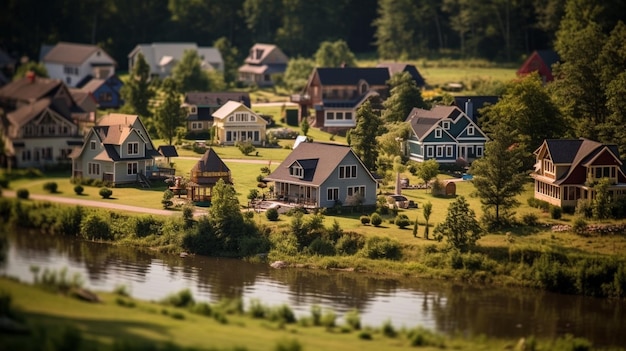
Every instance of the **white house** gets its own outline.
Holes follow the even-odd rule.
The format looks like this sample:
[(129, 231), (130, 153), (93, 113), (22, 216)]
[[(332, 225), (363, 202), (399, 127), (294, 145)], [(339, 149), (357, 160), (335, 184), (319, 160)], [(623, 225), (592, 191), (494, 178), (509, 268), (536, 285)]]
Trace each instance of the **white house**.
[(263, 145), (266, 139), (266, 131), (267, 121), (242, 103), (230, 100), (212, 114), (216, 131), (217, 140), (220, 144), (233, 145), (238, 141), (245, 142), (250, 142), (255, 145)]
[(115, 74), (116, 61), (101, 48), (95, 45), (72, 43), (64, 42), (60, 42), (51, 48), (43, 58), (43, 63), (50, 78), (61, 80), (70, 87), (78, 87), (83, 80), (89, 80), (92, 78), (103, 79), (107, 79)]
[(202, 69), (209, 70), (223, 71), (224, 67), (224, 63), (221, 54), (217, 48), (211, 47), (198, 47), (196, 43), (147, 43), (138, 45), (128, 54), (128, 66), (130, 70), (133, 67), (137, 59), (138, 54), (141, 53), (146, 61), (150, 68), (150, 75), (162, 78), (168, 77), (171, 73), (173, 68), (182, 58), (186, 50), (195, 50), (200, 58)]

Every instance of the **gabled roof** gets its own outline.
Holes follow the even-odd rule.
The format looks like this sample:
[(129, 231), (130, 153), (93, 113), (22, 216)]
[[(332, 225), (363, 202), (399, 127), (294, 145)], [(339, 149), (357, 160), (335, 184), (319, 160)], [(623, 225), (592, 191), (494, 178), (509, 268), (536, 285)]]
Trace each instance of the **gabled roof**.
[(72, 96), (72, 97), (77, 104), (82, 106), (84, 102), (88, 99), (92, 99), (95, 104), (96, 102), (93, 96), (90, 91), (83, 90), (70, 88), (69, 90)]
[(212, 148), (209, 148), (203, 155), (200, 159), (192, 168), (192, 172), (230, 172), (230, 170), (227, 166), (222, 160), (215, 152)]
[(242, 107), (252, 113), (255, 113), (243, 104), (237, 101), (233, 101), (231, 100), (229, 101), (228, 101), (212, 114), (213, 117), (221, 119), (226, 117), (233, 113), (236, 110)]
[(81, 64), (84, 62), (95, 53), (100, 52), (115, 64), (115, 61), (102, 49), (95, 45), (84, 44), (63, 42), (60, 42), (47, 53), (43, 59), (43, 62), (75, 64)]
[[(416, 137), (420, 140), (428, 136), (439, 124), (444, 119), (448, 120), (457, 127), (457, 123), (464, 123), (466, 120), (468, 124), (471, 124), (478, 128), (471, 120), (469, 117), (462, 117), (466, 116), (459, 108), (455, 106), (435, 105), (429, 110), (418, 108), (413, 108), (406, 119), (406, 120), (410, 125)], [(454, 139), (458, 138), (465, 128), (452, 128), (449, 130), (444, 130), (444, 132)], [(478, 129), (481, 135), (485, 135)], [(459, 118), (464, 118), (463, 120), (459, 120)]]
[(390, 77), (398, 73), (404, 72), (408, 72), (416, 83), (418, 87), (422, 87), (426, 84), (424, 79), (415, 66), (411, 64), (401, 63), (392, 63), (386, 62), (388, 63), (380, 63), (375, 67), (380, 67), (387, 68), (389, 71)]
[(179, 156), (177, 152), (176, 147), (172, 145), (160, 145), (157, 150), (163, 157), (177, 157)]
[(284, 56), (286, 62), (287, 58), (280, 48), (273, 44), (256, 43), (258, 44), (253, 45), (249, 52), (249, 55), (246, 57), (245, 62), (246, 63), (255, 65), (262, 64), (273, 51), (277, 51), (279, 55)]
[(224, 104), (228, 101), (236, 101), (241, 102), (250, 109), (251, 105), (249, 93), (245, 92), (199, 92), (198, 91), (185, 93), (184, 102), (188, 104), (200, 106), (220, 106)]
[(386, 85), (390, 77), (389, 69), (382, 67), (368, 67), (364, 68), (358, 67), (352, 67), (336, 68), (315, 68), (321, 84), (326, 86), (331, 85), (357, 85), (362, 79), (371, 85)]
[(14, 111), (7, 114), (7, 118), (14, 126), (21, 127), (43, 112), (46, 109), (50, 107), (52, 100), (49, 98), (45, 98), (36, 101), (30, 104), (24, 106)]
[[(361, 161), (348, 145), (313, 142), (305, 142), (299, 144), (283, 161), (265, 180), (272, 181), (288, 181), (294, 183), (301, 183), (311, 185), (318, 186), (328, 179), (333, 172), (338, 166), (349, 154), (353, 154), (356, 160)], [(303, 179), (297, 178), (289, 174), (289, 168), (296, 162), (306, 170)], [(362, 168), (374, 179), (366, 168), (361, 164)]]
[(174, 60), (180, 61), (186, 50), (195, 50), (201, 58), (203, 69), (213, 68), (213, 63), (219, 66), (223, 64), (223, 59), (218, 49), (213, 47), (198, 47), (197, 43), (185, 42), (156, 42), (150, 43), (139, 44), (129, 53), (128, 58), (132, 57), (139, 52), (141, 52), (149, 66), (153, 68), (166, 65)]
[(14, 81), (0, 88), (0, 98), (6, 98), (24, 101), (29, 101), (33, 102), (46, 96), (48, 96), (63, 84), (62, 80), (37, 77), (32, 79), (25, 77), (24, 78)]
[(536, 50), (537, 54), (547, 66), (548, 68), (552, 69), (552, 65), (560, 61), (560, 58), (556, 51), (552, 50)]

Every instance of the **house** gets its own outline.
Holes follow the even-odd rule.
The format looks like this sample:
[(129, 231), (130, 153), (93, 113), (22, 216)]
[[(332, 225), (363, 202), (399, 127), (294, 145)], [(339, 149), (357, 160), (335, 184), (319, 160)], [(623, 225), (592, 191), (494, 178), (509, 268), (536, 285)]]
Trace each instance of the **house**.
[(91, 95), (97, 103), (98, 108), (103, 109), (116, 109), (122, 106), (124, 102), (121, 96), (121, 90), (123, 83), (118, 77), (117, 75), (113, 75), (105, 79), (92, 78), (90, 75), (84, 81), (79, 83), (78, 86), (81, 90)]
[(153, 144), (139, 116), (115, 113), (104, 116), (89, 132), (85, 138), (83, 146), (72, 152), (72, 174), (74, 178), (101, 180), (114, 186), (119, 184), (138, 183), (145, 185), (149, 185), (148, 179), (155, 168), (155, 158), (162, 157)]
[(238, 80), (246, 85), (256, 85), (261, 87), (274, 85), (272, 78), (272, 74), (284, 73), (286, 69), (288, 61), (288, 57), (283, 52), (277, 45), (257, 43), (250, 49), (249, 54), (244, 61), (244, 65), (238, 68)]
[(544, 84), (554, 80), (552, 73), (552, 66), (560, 60), (559, 56), (554, 50), (536, 50), (527, 58), (517, 72), (517, 76), (524, 76), (536, 71), (540, 76)]
[(246, 92), (190, 92), (185, 94), (182, 106), (187, 110), (187, 129), (188, 133), (193, 134), (208, 133), (209, 129), (213, 126), (213, 118), (212, 114), (216, 111), (228, 101), (237, 101), (242, 103), (249, 108), (251, 107), (249, 94)]
[(21, 168), (31, 167), (42, 168), (66, 163), (70, 161), (68, 157), (73, 148), (82, 144), (82, 136), (78, 122), (90, 116), (74, 100), (68, 88), (62, 81), (37, 77), (31, 73), (24, 78), (14, 81), (0, 88), (0, 109), (4, 110), (5, 114), (0, 122), (0, 129), (5, 143), (6, 157), (2, 160), (3, 165), (9, 165)]
[(499, 96), (454, 96), (454, 100), (452, 105), (460, 108), (474, 123), (478, 123), (481, 116), (480, 110), (485, 107), (495, 105), (499, 100)]
[(454, 164), (462, 160), (469, 165), (473, 160), (483, 156), (485, 144), (488, 139), (481, 129), (459, 108), (455, 106), (448, 106), (436, 105), (430, 110), (415, 108), (410, 112), (406, 120), (410, 125), (412, 132), (406, 143), (405, 149), (410, 159), (419, 162), (423, 162), (430, 159), (434, 159), (441, 164)]
[(224, 71), (224, 64), (222, 56), (219, 50), (213, 47), (198, 47), (196, 43), (158, 42), (149, 44), (139, 44), (128, 54), (128, 66), (130, 70), (133, 67), (137, 59), (138, 54), (141, 53), (150, 68), (150, 76), (155, 77), (164, 78), (170, 76), (175, 65), (183, 58), (185, 51), (192, 50), (196, 51), (201, 61), (201, 67), (206, 70)]
[(272, 173), (265, 177), (265, 181), (274, 182), (274, 190), (276, 198), (283, 201), (321, 208), (326, 208), (338, 205), (348, 206), (361, 205), (375, 205), (377, 200), (377, 183), (373, 176), (355, 153), (349, 146), (329, 143), (305, 142), (299, 144)]
[(531, 176), (534, 180), (535, 187), (534, 192), (534, 198), (546, 201), (555, 206), (576, 206), (579, 200), (592, 200), (595, 196), (594, 186), (601, 178), (608, 178), (610, 182), (609, 192), (613, 198), (626, 195), (626, 175), (623, 163), (620, 160), (618, 149), (616, 145), (607, 145), (581, 137), (580, 139), (546, 139), (534, 153), (536, 157), (535, 169)]
[(211, 147), (203, 155), (199, 161), (194, 165), (190, 173), (190, 179), (187, 185), (187, 197), (195, 202), (210, 202), (212, 195), (212, 189), (221, 178), (226, 184), (232, 184), (231, 171)]
[(106, 79), (115, 74), (116, 61), (101, 48), (95, 45), (63, 42), (59, 42), (49, 50), (42, 60), (50, 78), (61, 80), (71, 87), (77, 87), (78, 83), (84, 80), (88, 75), (98, 79)]
[(216, 139), (219, 144), (229, 145), (233, 145), (237, 142), (250, 142), (254, 145), (264, 145), (266, 138), (266, 127), (268, 122), (241, 102), (235, 101), (227, 101), (225, 104), (212, 114), (216, 131)]
[(424, 85), (424, 81), (414, 65), (398, 64), (379, 64), (379, 67), (350, 67), (328, 68), (315, 68), (311, 74), (307, 83), (301, 94), (291, 95), (291, 101), (299, 105), (299, 120), (309, 117), (309, 110), (314, 109), (314, 119), (311, 125), (326, 131), (343, 131), (356, 126), (356, 112), (365, 100), (371, 97), (376, 97), (383, 101), (389, 96), (389, 87), (388, 82), (393, 74), (408, 71), (414, 78), (419, 87)]
[(75, 119), (79, 125), (79, 129), (81, 134), (85, 134), (95, 123), (96, 113), (98, 105), (96, 100), (91, 94), (80, 89), (74, 88), (70, 88), (69, 91), (77, 105), (84, 111), (88, 114), (82, 116), (85, 118)]

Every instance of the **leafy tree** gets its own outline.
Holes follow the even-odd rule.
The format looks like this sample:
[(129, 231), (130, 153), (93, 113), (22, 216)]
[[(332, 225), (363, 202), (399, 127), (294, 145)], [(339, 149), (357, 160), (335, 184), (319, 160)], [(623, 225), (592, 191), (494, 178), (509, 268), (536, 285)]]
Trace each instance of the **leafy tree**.
[(245, 0), (243, 4), (242, 14), (247, 26), (250, 31), (254, 42), (273, 42), (275, 27), (279, 24), (279, 19), (281, 0)]
[(223, 245), (223, 249), (229, 252), (237, 252), (238, 239), (245, 234), (244, 219), (240, 209), (240, 205), (234, 187), (220, 179), (212, 189), (212, 197), (211, 206), (209, 209), (209, 216), (213, 225), (214, 231), (216, 236)]
[(40, 63), (33, 61), (29, 61), (26, 63), (21, 65), (17, 68), (13, 78), (14, 81), (22, 78), (26, 76), (28, 72), (34, 72), (35, 76), (40, 77), (47, 78), (48, 76), (47, 70), (43, 64), (44, 63)]
[(299, 91), (303, 89), (306, 85), (309, 78), (315, 66), (315, 62), (313, 60), (305, 58), (294, 58), (289, 60), (287, 66), (284, 77), (284, 81), (288, 88), (292, 91)]
[(338, 40), (334, 42), (325, 41), (321, 43), (319, 48), (315, 54), (315, 64), (319, 67), (342, 67), (340, 66), (352, 67), (356, 67), (356, 57), (350, 50), (347, 43), (343, 40)]
[(416, 107), (425, 109), (426, 105), (423, 100), (420, 89), (417, 86), (414, 80), (408, 72), (403, 72), (394, 75), (389, 81), (389, 85), (391, 86), (389, 98), (384, 101), (382, 105), (386, 108), (383, 110), (382, 119), (386, 122), (404, 122), (412, 109)]
[(378, 3), (378, 13), (379, 17), (374, 20), (373, 24), (376, 28), (375, 41), (379, 57), (383, 59), (391, 59), (395, 60), (412, 58), (416, 56), (415, 48), (419, 47), (419, 43), (414, 42), (414, 27), (415, 25), (414, 16), (416, 9), (415, 1), (407, 0), (380, 0)]
[(602, 178), (594, 187), (596, 195), (592, 203), (592, 214), (595, 219), (608, 219), (611, 215), (611, 200), (608, 189), (611, 185), (610, 179), (606, 178)]
[(174, 193), (170, 190), (168, 189), (164, 191), (161, 203), (162, 203), (164, 209), (168, 209), (169, 208), (173, 205), (173, 201), (171, 200), (174, 196)]
[(301, 127), (301, 130), (304, 136), (307, 136), (310, 126), (308, 122), (308, 118), (304, 117), (302, 120), (300, 127)]
[(423, 205), (423, 213), (425, 220), (425, 227), (424, 236), (427, 241), (429, 238), (429, 220), (432, 213), (432, 202), (428, 202)]
[(125, 102), (125, 106), (132, 112), (144, 117), (148, 117), (152, 115), (149, 109), (149, 103), (155, 94), (151, 87), (149, 82), (150, 76), (150, 68), (142, 54), (139, 53), (130, 73), (128, 81), (124, 85), (121, 90), (121, 94)]
[(481, 238), (482, 230), (477, 220), (476, 220), (474, 211), (469, 206), (464, 196), (460, 196), (449, 206), (447, 215), (444, 221), (438, 224), (434, 230), (437, 240), (441, 240), (445, 237), (450, 248), (456, 249), (462, 252), (466, 252), (475, 245), (476, 241)]
[(185, 50), (181, 59), (174, 67), (172, 71), (172, 78), (176, 84), (177, 88), (183, 93), (191, 91), (210, 91), (211, 89), (208, 73), (202, 66), (202, 61), (197, 51), (195, 50)]
[(439, 163), (434, 159), (429, 159), (419, 164), (416, 171), (415, 175), (422, 179), (426, 185), (434, 178), (436, 178), (439, 173)]
[(168, 145), (172, 145), (173, 141), (177, 134), (177, 128), (182, 127), (184, 124), (186, 115), (185, 111), (181, 106), (181, 99), (176, 89), (174, 81), (167, 77), (163, 83), (163, 88), (165, 96), (163, 101), (159, 106), (156, 115), (155, 123), (160, 137), (164, 139), (168, 142)]
[(411, 131), (409, 124), (402, 122), (394, 122), (390, 123), (386, 123), (384, 127), (385, 128), (385, 132), (377, 137), (377, 142), (381, 153), (391, 156), (405, 156), (402, 147), (403, 143), (410, 137)]
[(497, 125), (491, 140), (486, 143), (484, 157), (476, 160), (472, 164), (470, 171), (473, 175), (473, 182), (476, 193), (480, 199), (486, 214), (490, 211), (495, 211), (495, 216), (492, 223), (499, 226), (503, 224), (503, 214), (507, 214), (508, 210), (520, 204), (516, 198), (523, 190), (527, 175), (523, 170), (523, 161), (526, 156), (526, 152), (522, 146), (515, 142), (517, 132), (504, 122)]
[(357, 120), (356, 127), (350, 131), (350, 143), (356, 153), (360, 158), (368, 169), (373, 170), (376, 168), (376, 162), (378, 155), (378, 148), (376, 139), (381, 123), (380, 117), (372, 110), (371, 100), (367, 100), (358, 108), (356, 115)]
[[(239, 50), (231, 44), (231, 42), (225, 37), (219, 37), (212, 45), (219, 50), (221, 55), (224, 62), (224, 67), (223, 78), (226, 84), (230, 84), (234, 83), (237, 79), (238, 74), (239, 58)], [(222, 90), (220, 89), (214, 89), (217, 90)]]

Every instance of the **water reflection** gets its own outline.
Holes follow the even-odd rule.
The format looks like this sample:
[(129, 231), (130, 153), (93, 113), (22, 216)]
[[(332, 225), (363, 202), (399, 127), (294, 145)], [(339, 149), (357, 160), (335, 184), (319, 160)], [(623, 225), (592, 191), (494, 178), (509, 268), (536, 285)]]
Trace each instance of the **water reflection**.
[(626, 326), (626, 302), (621, 301), (552, 294), (528, 289), (488, 288), (426, 280), (400, 279), (338, 271), (321, 271), (298, 269), (274, 270), (263, 264), (255, 264), (229, 259), (208, 258), (199, 256), (181, 258), (175, 255), (165, 255), (147, 250), (24, 233), (10, 233), (6, 261), (0, 272), (28, 282), (32, 281), (31, 266), (54, 269), (68, 268), (70, 273), (81, 273), (89, 288), (110, 291), (120, 284), (126, 285), (134, 296), (142, 299), (157, 300), (185, 288), (190, 289), (198, 301), (215, 302), (225, 297), (242, 297), (246, 303), (251, 299), (258, 299), (267, 305), (289, 304), (299, 316), (308, 314), (313, 304), (332, 309), (340, 316), (352, 309), (359, 309), (364, 325), (379, 326), (388, 318), (396, 326), (413, 327), (419, 325), (449, 334), (474, 335), (482, 334), (493, 337), (519, 337), (531, 335), (546, 337), (557, 337), (567, 333), (590, 339), (597, 345), (626, 345), (626, 335), (622, 332)]

